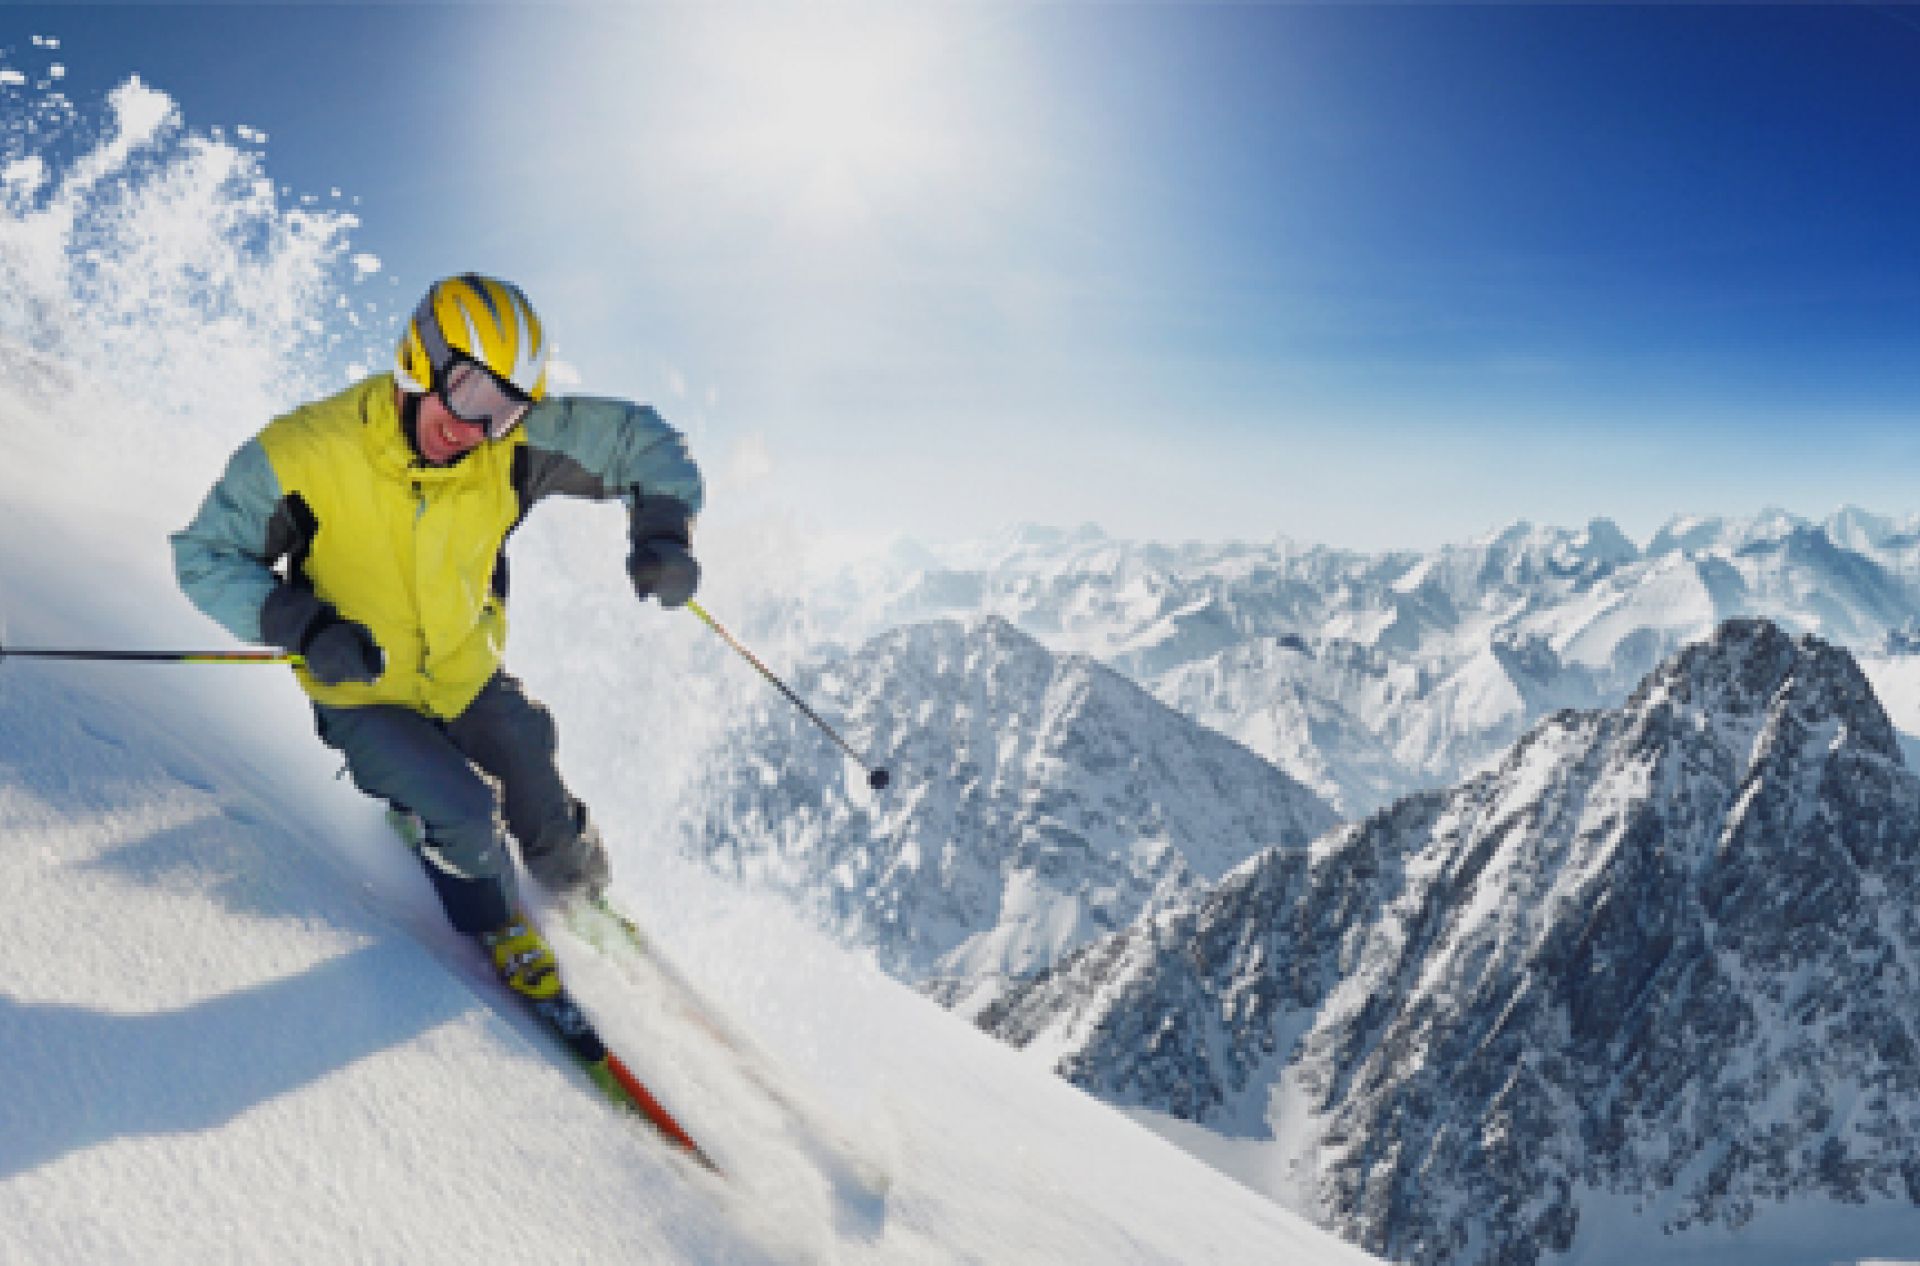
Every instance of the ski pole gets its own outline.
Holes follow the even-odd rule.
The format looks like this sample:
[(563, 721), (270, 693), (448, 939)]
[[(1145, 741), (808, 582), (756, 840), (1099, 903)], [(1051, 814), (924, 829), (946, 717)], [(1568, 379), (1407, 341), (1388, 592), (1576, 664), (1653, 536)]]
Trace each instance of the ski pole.
[(112, 650), (60, 648), (17, 648), (0, 645), (0, 660), (13, 657), (102, 662), (214, 664), (302, 664), (301, 657), (289, 653), (263, 650), (197, 651)]
[(883, 790), (890, 783), (890, 775), (885, 768), (869, 767), (859, 753), (850, 746), (845, 739), (821, 718), (783, 682), (697, 602), (689, 600), (686, 607), (744, 658), (810, 720), (840, 747), (842, 751), (867, 773), (869, 788)]

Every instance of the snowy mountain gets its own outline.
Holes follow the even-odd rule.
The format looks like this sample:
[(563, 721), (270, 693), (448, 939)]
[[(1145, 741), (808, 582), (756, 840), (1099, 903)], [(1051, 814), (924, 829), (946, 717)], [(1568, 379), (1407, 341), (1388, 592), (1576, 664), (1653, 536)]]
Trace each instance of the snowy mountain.
[(843, 579), (822, 598), (818, 627), (869, 630), (930, 618), (997, 614), (1060, 653), (1085, 653), (1130, 676), (1177, 710), (1246, 744), (1352, 817), (1412, 791), (1448, 785), (1468, 775), (1555, 708), (1615, 706), (1663, 659), (1732, 617), (1759, 616), (1871, 657), (1920, 645), (1920, 537), (1912, 524), (1848, 508), (1820, 525), (1774, 510), (1750, 520), (1675, 518), (1641, 551), (1607, 519), (1574, 529), (1520, 525), (1425, 553), (1361, 554), (1289, 543), (1169, 546), (1115, 541), (1088, 527), (1070, 533), (1029, 527), (998, 541), (937, 552), (911, 551)]
[(1394, 718), (1413, 716), (1406, 706), (1418, 696), (1422, 684), (1417, 670), (1350, 641), (1323, 640), (1315, 644), (1290, 636), (1258, 639), (1163, 675), (1157, 697), (1181, 714), (1234, 737), (1278, 765), (1334, 806), (1375, 803), (1391, 798), (1405, 781), (1405, 771), (1395, 749)]
[(1008, 980), (1032, 975), (1080, 944), (1194, 891), (1265, 848), (1298, 849), (1337, 821), (1331, 811), (1295, 781), (1236, 744), (1176, 714), (1118, 674), (1082, 655), (1059, 658), (1002, 619), (912, 625), (795, 675), (796, 689), (843, 722), (855, 745), (894, 773), (894, 788), (876, 796), (800, 714), (776, 697), (765, 702), (704, 796), (709, 811), (695, 847), (724, 870), (792, 894), (844, 939), (873, 948), (886, 968), (952, 1002), (977, 1005)]
[(1891, 724), (1850, 656), (1762, 621), (1734, 621), (1658, 668), (1619, 710), (1557, 713), (1534, 728), (1492, 768), (1452, 790), (1416, 795), (1317, 842), (1310, 857), (1274, 851), (1245, 865), (1208, 893), (1092, 945), (987, 1011), (982, 1026), (1036, 1052), (1095, 1094), (1270, 1142), (1255, 1181), (1392, 1259), (1441, 1264), (1661, 1260), (1785, 1261), (1912, 1253), (1920, 1243), (1920, 865), (1920, 781), (1904, 766)]
[(901, 549), (887, 559), (844, 575), (819, 595), (824, 627), (846, 628), (859, 638), (903, 624), (983, 614), (998, 615), (1061, 654), (1085, 654), (1142, 681), (1253, 638), (1321, 630), (1336, 594), (1376, 596), (1417, 560), (1417, 555), (1368, 556), (1320, 547), (1195, 543), (1172, 545), (1118, 541), (1090, 524), (1068, 532), (1029, 524), (996, 539), (937, 550)]
[(1828, 537), (1838, 546), (1869, 558), (1909, 582), (1920, 573), (1920, 514), (1898, 518), (1873, 514), (1857, 507), (1846, 507), (1829, 517), (1824, 526)]

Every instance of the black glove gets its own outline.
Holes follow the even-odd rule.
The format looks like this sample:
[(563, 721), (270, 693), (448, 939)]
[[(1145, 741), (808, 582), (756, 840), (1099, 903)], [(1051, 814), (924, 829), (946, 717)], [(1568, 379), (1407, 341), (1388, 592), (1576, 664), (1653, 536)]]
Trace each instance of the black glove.
[(265, 639), (302, 657), (307, 672), (320, 684), (372, 683), (384, 672), (384, 655), (369, 630), (362, 625), (342, 618), (332, 607), (307, 590), (283, 583), (268, 596), (262, 608), (260, 625)]
[(643, 496), (636, 487), (630, 534), (634, 545), (626, 565), (637, 595), (643, 603), (649, 596), (657, 598), (664, 608), (681, 607), (693, 597), (698, 585), (700, 569), (690, 552), (693, 513), (685, 503), (667, 496)]
[(301, 653), (307, 673), (324, 685), (337, 685), (349, 682), (367, 684), (377, 681), (384, 671), (384, 654), (369, 630), (361, 624), (343, 619), (329, 610), (331, 620), (310, 632)]
[(699, 583), (700, 567), (684, 544), (669, 538), (656, 538), (636, 546), (626, 565), (636, 593), (643, 602), (650, 596), (656, 598), (663, 607), (674, 608), (682, 606), (693, 597)]

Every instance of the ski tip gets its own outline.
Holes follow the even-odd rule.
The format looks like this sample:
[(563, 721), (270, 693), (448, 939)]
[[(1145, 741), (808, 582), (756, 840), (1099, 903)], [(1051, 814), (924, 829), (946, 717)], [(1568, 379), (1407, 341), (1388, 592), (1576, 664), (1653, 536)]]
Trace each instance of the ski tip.
[(616, 1056), (609, 1052), (599, 1063), (608, 1078), (622, 1090), (629, 1106), (645, 1117), (655, 1130), (691, 1159), (716, 1176), (724, 1177), (724, 1173), (647, 1089)]

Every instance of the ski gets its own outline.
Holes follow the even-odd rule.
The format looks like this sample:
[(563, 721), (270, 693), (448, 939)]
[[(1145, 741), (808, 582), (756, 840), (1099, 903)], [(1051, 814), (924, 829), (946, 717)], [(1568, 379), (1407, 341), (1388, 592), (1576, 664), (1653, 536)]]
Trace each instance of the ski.
[(615, 1105), (638, 1113), (664, 1138), (709, 1171), (719, 1176), (722, 1171), (621, 1059), (608, 1049), (585, 1012), (563, 987), (551, 999), (532, 999), (508, 990), (562, 1043), (596, 1085)]
[[(535, 999), (519, 993), (494, 976), (495, 983), (509, 995), (566, 1049), (604, 1096), (618, 1108), (639, 1114), (661, 1137), (713, 1174), (723, 1177), (723, 1172), (624, 1062), (605, 1045), (592, 1021), (563, 985), (552, 998)], [(424, 827), (417, 816), (389, 808), (387, 815), (389, 825), (411, 849), (419, 850), (425, 839)]]

